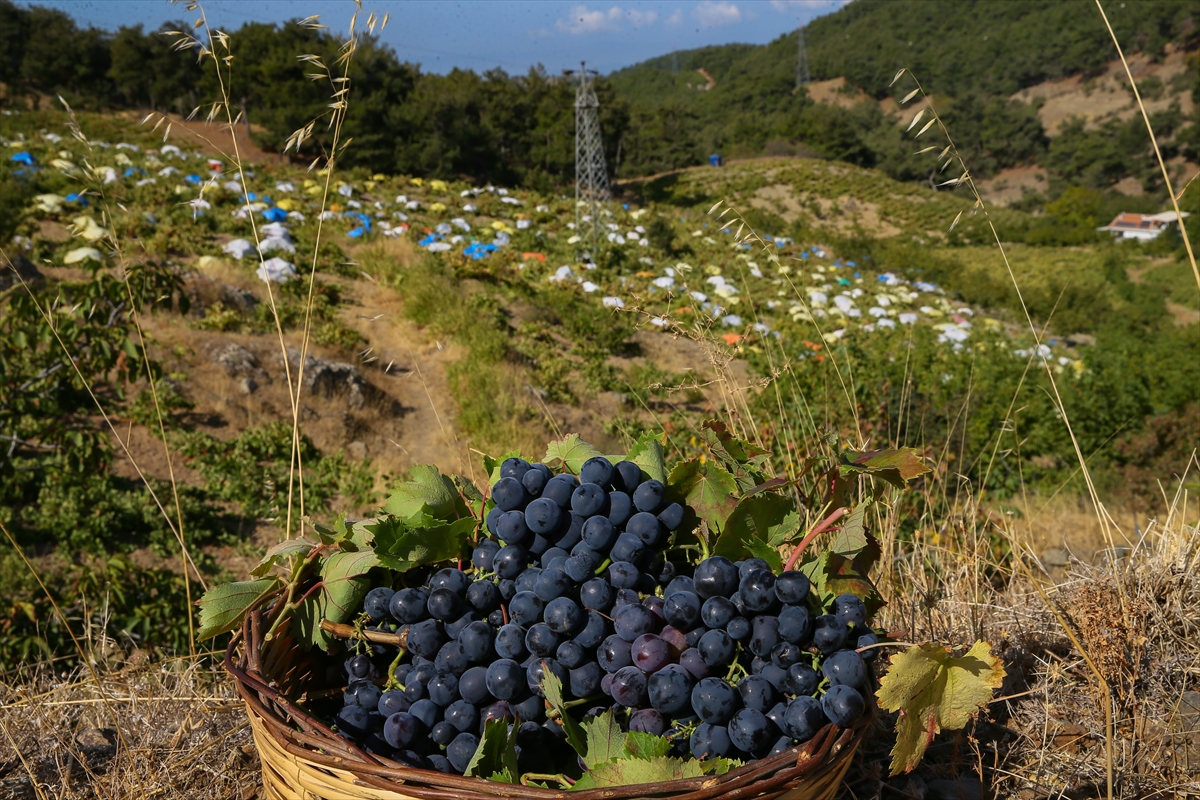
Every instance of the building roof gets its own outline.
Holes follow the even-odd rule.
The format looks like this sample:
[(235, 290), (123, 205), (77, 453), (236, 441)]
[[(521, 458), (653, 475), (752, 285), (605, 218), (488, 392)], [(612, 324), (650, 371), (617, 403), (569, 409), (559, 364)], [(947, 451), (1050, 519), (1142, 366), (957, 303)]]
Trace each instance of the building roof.
[[(1099, 231), (1112, 231), (1116, 232), (1133, 231), (1144, 231), (1158, 233), (1177, 220), (1176, 214), (1173, 210), (1156, 214), (1147, 215), (1125, 212), (1121, 212), (1106, 226), (1098, 228)], [(1183, 218), (1191, 215), (1187, 212), (1182, 212)]]

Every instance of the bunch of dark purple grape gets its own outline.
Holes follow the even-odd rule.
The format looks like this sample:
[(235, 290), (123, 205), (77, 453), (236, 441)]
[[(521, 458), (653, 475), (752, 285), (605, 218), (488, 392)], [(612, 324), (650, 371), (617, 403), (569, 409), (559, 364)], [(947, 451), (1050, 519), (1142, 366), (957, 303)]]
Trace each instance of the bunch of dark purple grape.
[(669, 737), (673, 756), (748, 760), (783, 750), (810, 738), (829, 721), (848, 727), (863, 714), (869, 670), (854, 648), (874, 642), (862, 601), (854, 595), (838, 596), (830, 615), (810, 615), (808, 578), (796, 571), (776, 576), (760, 558), (735, 563), (717, 556), (696, 564), (693, 576), (679, 575), (662, 553), (688, 514), (659, 481), (647, 479), (635, 463), (595, 457), (582, 464), (579, 478), (513, 457), (502, 463), (486, 522), (490, 536), (475, 547), (470, 570), (441, 569), (420, 587), (373, 589), (363, 603), (368, 628), (404, 634), (405, 652), (376, 644), (345, 662), (349, 682), (336, 723), (338, 730), (376, 752), (415, 766), (463, 774), (476, 750), (484, 724), (491, 718), (515, 724), (520, 772), (556, 773), (577, 768), (560, 723), (548, 716), (542, 681), (549, 672), (560, 680), (570, 713), (590, 718), (612, 708), (624, 728)]

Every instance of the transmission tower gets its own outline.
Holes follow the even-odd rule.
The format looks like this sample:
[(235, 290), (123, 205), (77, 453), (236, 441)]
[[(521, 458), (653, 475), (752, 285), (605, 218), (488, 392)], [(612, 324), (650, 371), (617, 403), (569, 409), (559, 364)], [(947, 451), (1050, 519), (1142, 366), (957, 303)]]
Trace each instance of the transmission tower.
[(594, 70), (590, 71), (581, 63), (575, 103), (576, 117), (576, 203), (575, 216), (576, 232), (594, 257), (602, 228), (600, 217), (604, 206), (610, 199), (610, 195), (599, 121), (599, 103), (592, 85), (591, 76), (597, 74)]
[(810, 75), (805, 43), (804, 28), (802, 25), (798, 30), (798, 50), (796, 68), (796, 90), (810, 82)]

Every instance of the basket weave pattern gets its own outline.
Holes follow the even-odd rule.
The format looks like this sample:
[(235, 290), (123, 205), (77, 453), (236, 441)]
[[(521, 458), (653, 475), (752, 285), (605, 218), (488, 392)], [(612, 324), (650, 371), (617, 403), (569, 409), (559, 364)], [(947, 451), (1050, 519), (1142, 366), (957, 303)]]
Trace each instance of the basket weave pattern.
[(272, 800), (470, 800), (571, 798), (575, 800), (633, 800), (637, 798), (669, 798), (673, 800), (706, 800), (742, 798), (797, 800), (832, 800), (874, 715), (869, 715), (850, 730), (827, 725), (810, 741), (777, 755), (761, 759), (727, 773), (660, 783), (572, 791), (515, 785), (414, 768), (365, 751), (334, 731), (287, 698), (300, 696), (314, 682), (315, 662), (297, 643), (283, 643), (285, 656), (264, 664), (262, 643), (267, 624), (265, 611), (251, 611), (226, 651), (225, 663), (246, 706), (255, 742), (261, 758), (265, 793)]

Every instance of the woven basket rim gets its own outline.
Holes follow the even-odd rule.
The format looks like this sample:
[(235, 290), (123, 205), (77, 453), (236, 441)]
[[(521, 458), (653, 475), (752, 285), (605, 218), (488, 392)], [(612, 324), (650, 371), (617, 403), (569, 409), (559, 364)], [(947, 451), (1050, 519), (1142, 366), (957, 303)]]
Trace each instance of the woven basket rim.
[(315, 718), (273, 686), (273, 680), (263, 673), (260, 661), (265, 612), (260, 607), (247, 613), (241, 630), (235, 632), (225, 652), (224, 663), (249, 714), (258, 718), (269, 735), (291, 756), (324, 767), (350, 773), (363, 785), (418, 798), (463, 800), (576, 798), (580, 800), (632, 800), (636, 798), (661, 797), (677, 800), (710, 800), (714, 798), (774, 796), (833, 771), (853, 755), (875, 718), (873, 703), (867, 703), (869, 712), (853, 728), (845, 729), (829, 723), (808, 741), (776, 755), (754, 761), (720, 775), (710, 775), (651, 784), (638, 784), (576, 791), (502, 783), (417, 768), (368, 752)]

